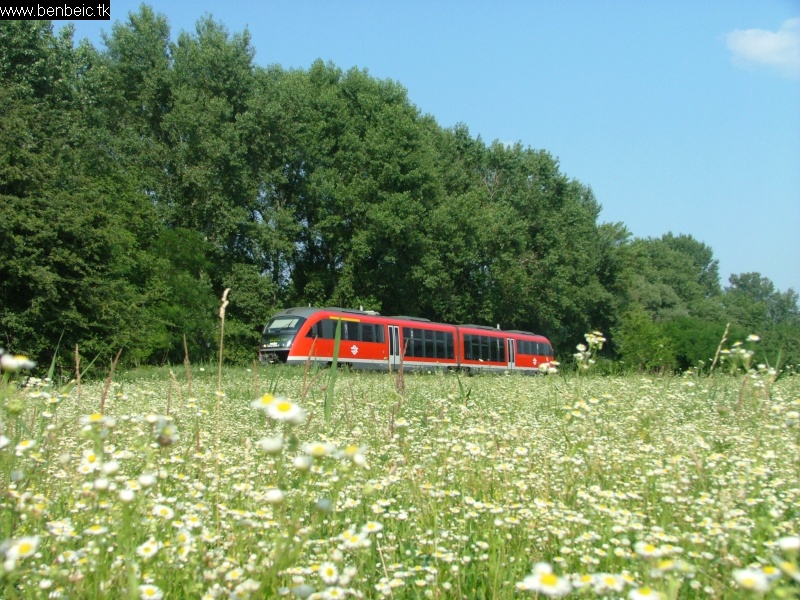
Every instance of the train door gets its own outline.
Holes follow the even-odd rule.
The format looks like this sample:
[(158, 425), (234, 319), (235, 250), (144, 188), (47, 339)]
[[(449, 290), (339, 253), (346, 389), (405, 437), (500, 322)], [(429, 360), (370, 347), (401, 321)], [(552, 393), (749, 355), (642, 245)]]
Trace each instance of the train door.
[(390, 370), (396, 367), (399, 367), (401, 356), (401, 352), (399, 338), (399, 326), (389, 325), (389, 366)]
[(515, 369), (515, 341), (511, 338), (507, 338), (508, 352), (508, 369)]

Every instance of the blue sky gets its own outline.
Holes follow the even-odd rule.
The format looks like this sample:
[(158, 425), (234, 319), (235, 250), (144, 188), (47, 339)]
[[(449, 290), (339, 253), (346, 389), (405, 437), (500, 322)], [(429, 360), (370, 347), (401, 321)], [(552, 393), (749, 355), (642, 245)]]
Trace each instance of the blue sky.
[[(174, 42), (180, 31), (193, 32), (197, 18), (208, 13), (234, 33), (249, 29), (258, 64), (306, 69), (319, 57), (343, 69), (367, 69), (375, 78), (395, 80), (407, 88), (410, 101), (446, 128), (464, 122), (473, 136), (546, 150), (559, 159), (562, 173), (592, 187), (602, 207), (601, 222), (623, 222), (636, 237), (658, 237), (667, 232), (689, 234), (710, 246), (719, 262), (723, 287), (731, 273), (757, 271), (771, 279), (779, 290), (800, 289), (800, 0), (682, 0), (667, 2), (632, 0), (463, 0), (459, 2), (444, 0), (305, 0), (219, 3), (208, 0), (160, 0), (150, 5), (169, 19)], [(76, 39), (88, 38), (101, 48), (100, 31), (112, 29), (108, 21), (76, 21)], [(111, 0), (112, 23), (137, 10), (140, 2)]]

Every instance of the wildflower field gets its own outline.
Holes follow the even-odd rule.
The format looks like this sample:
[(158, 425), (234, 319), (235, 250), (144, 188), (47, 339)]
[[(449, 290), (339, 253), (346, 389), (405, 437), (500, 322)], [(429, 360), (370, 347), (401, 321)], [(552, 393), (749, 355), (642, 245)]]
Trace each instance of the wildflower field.
[(475, 376), (438, 373), (407, 375), (339, 372), (335, 384), (328, 372), (281, 367), (224, 370), (179, 367), (118, 372), (112, 380), (61, 387), (7, 373), (2, 388), (0, 543), (0, 596), (4, 598), (520, 598), (525, 597), (696, 598), (797, 597), (800, 589), (800, 376), (787, 375), (774, 381), (751, 375), (677, 376)]

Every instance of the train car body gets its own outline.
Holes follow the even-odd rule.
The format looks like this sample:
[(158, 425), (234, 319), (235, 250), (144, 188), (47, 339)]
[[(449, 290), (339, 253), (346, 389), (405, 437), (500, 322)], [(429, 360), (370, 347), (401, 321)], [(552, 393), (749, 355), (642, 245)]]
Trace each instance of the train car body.
[(284, 310), (274, 315), (263, 330), (259, 354), (261, 362), (281, 362), (289, 364), (331, 363), (333, 359), (336, 327), (341, 322), (338, 362), (358, 369), (393, 370), (401, 365), (407, 370), (460, 369), (475, 371), (502, 371), (515, 370), (534, 373), (553, 360), (552, 346), (545, 337), (524, 331), (506, 331), (478, 325), (452, 325), (411, 317), (384, 317), (375, 312), (336, 308), (310, 308), (298, 307)]

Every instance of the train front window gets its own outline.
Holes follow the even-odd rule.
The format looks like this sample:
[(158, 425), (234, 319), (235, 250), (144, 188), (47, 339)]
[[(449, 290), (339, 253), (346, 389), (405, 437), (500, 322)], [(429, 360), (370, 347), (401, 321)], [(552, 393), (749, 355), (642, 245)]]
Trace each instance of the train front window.
[(297, 332), (305, 321), (305, 318), (293, 316), (277, 316), (270, 320), (263, 330), (261, 344), (262, 348), (288, 348), (291, 344)]
[(287, 331), (296, 332), (305, 319), (301, 317), (279, 316), (281, 317), (276, 317), (270, 320), (264, 330), (264, 334), (279, 333), (285, 332)]

